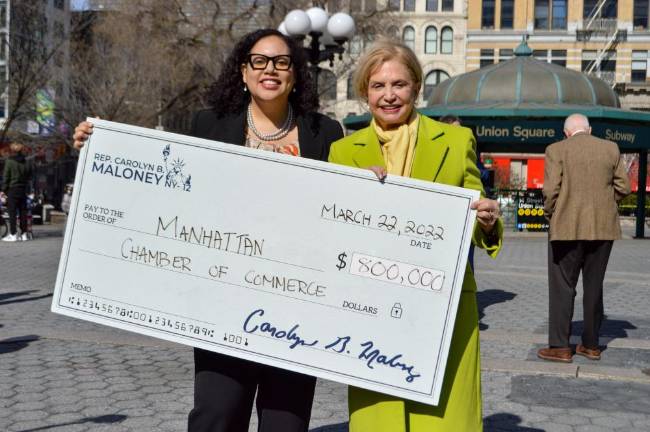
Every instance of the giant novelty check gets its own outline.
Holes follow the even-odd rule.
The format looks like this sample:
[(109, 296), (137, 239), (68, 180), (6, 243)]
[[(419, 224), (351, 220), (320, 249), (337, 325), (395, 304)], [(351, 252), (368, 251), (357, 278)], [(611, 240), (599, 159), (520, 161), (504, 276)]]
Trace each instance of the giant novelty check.
[(304, 373), (434, 405), (438, 403), (475, 217), (469, 204), (479, 196), (475, 191), (392, 176), (380, 184), (373, 172), (93, 119), (94, 132), (81, 153), (52, 306), (54, 312), (175, 342)]

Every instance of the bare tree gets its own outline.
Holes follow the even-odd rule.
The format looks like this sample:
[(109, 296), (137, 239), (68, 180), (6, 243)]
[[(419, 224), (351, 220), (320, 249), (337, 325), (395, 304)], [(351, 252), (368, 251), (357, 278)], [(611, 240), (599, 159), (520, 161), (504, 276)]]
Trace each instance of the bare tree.
[[(65, 42), (64, 34), (56, 37), (47, 37), (47, 23), (42, 2), (24, 1), (12, 3), (10, 20), (11, 28), (8, 40), (4, 41), (3, 51), (7, 55), (9, 67), (9, 81), (4, 75), (0, 76), (0, 85), (8, 94), (8, 111), (4, 124), (0, 130), (0, 143), (5, 140), (9, 131), (17, 120), (36, 117), (36, 110), (35, 97), (38, 91), (46, 88), (52, 77), (53, 66), (62, 54)], [(78, 21), (78, 26), (82, 27), (88, 24), (83, 21)]]
[(72, 126), (89, 114), (107, 119), (148, 127), (163, 123), (169, 129), (182, 131), (186, 126), (189, 112), (202, 103), (202, 90), (216, 79), (224, 61), (238, 37), (249, 31), (263, 27), (276, 27), (288, 9), (293, 8), (298, 2), (286, 1), (192, 0), (131, 0), (121, 3), (115, 11), (98, 13), (92, 32), (77, 36), (72, 48), (71, 65), (74, 72), (70, 77), (72, 91), (70, 97), (60, 108), (60, 115)]

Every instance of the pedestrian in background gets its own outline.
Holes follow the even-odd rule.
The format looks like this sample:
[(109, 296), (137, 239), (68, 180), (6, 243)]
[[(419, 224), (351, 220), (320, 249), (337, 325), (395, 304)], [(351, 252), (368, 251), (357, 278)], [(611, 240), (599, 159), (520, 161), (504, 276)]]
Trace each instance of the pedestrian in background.
[[(27, 229), (27, 190), (32, 173), (31, 166), (28, 164), (24, 155), (24, 144), (14, 142), (9, 145), (13, 155), (5, 161), (3, 177), (2, 193), (6, 195), (6, 199), (9, 217), (10, 231), (1, 241), (13, 242), (21, 240), (25, 241), (29, 240)], [(19, 237), (17, 234), (17, 216), (19, 217), (21, 234)]]
[(548, 146), (545, 153), (545, 171), (543, 192), (545, 214), (550, 223), (548, 253), (549, 311), (549, 347), (538, 350), (538, 357), (549, 361), (571, 362), (573, 353), (569, 343), (577, 282), (581, 271), (583, 279), (583, 312), (584, 327), (582, 335), (582, 343), (577, 345), (575, 353), (593, 360), (600, 360), (599, 333), (604, 314), (603, 301), (603, 280), (614, 240), (621, 238), (617, 202), (630, 193), (630, 186), (626, 170), (616, 143), (592, 136), (588, 118), (580, 114), (571, 114), (564, 122), (564, 132), (566, 139)]

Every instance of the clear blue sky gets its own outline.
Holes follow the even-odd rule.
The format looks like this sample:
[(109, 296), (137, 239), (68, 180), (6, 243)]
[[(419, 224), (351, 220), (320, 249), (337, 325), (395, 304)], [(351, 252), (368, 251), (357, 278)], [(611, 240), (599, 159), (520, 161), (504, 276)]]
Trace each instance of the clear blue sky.
[(72, 0), (71, 3), (71, 9), (74, 10), (82, 10), (86, 9), (86, 0)]

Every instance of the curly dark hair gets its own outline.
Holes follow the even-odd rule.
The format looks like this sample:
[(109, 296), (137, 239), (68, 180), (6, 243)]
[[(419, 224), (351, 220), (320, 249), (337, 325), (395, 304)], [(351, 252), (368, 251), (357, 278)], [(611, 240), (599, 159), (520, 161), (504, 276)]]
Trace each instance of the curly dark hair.
[(318, 109), (318, 101), (313, 89), (312, 79), (307, 64), (307, 60), (303, 49), (297, 42), (274, 29), (260, 29), (247, 34), (237, 43), (225, 63), (218, 78), (207, 90), (207, 100), (219, 118), (229, 114), (242, 112), (250, 102), (250, 92), (244, 92), (244, 84), (241, 72), (241, 65), (246, 63), (248, 54), (252, 48), (260, 39), (270, 36), (280, 37), (289, 47), (295, 81), (294, 88), (289, 97), (289, 102), (297, 114), (304, 114)]

